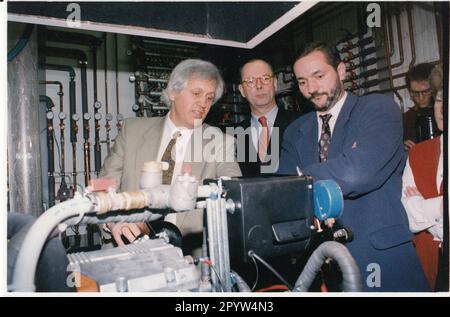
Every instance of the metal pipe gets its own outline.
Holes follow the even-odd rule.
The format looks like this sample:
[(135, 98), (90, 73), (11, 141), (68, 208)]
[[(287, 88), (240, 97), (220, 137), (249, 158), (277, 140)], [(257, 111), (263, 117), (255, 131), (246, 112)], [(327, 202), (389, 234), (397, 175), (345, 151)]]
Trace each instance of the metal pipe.
[(8, 93), (8, 132), (7, 136), (9, 199), (9, 211), (26, 213), (38, 216), (43, 212), (42, 195), (42, 173), (40, 148), (38, 110), (36, 106), (39, 102), (38, 87), (38, 49), (35, 30), (33, 32), (20, 54), (8, 63), (7, 71)]
[[(215, 268), (214, 266), (216, 262), (217, 257), (216, 256), (217, 243), (215, 239), (216, 237), (214, 233), (214, 202), (209, 197), (206, 201), (207, 209), (206, 207), (207, 217), (207, 224), (208, 240), (209, 258), (212, 264), (213, 272)], [(213, 288), (211, 289), (215, 292), (218, 291), (218, 284), (219, 282), (216, 274), (212, 274), (211, 277)]]
[(345, 53), (355, 48), (359, 47), (361, 48), (373, 42), (373, 37), (371, 36), (364, 38), (355, 43), (351, 42), (349, 43), (352, 43), (346, 46), (339, 52), (344, 53)]
[(98, 178), (101, 168), (101, 155), (100, 132), (100, 124), (101, 114), (99, 111), (101, 107), (101, 103), (98, 101), (97, 82), (97, 47), (92, 47), (93, 61), (93, 66), (94, 98), (94, 119), (95, 119), (94, 123), (95, 129), (94, 128), (95, 133), (94, 138), (94, 153), (95, 173)]
[(222, 285), (222, 291), (227, 291), (225, 279), (224, 253), (223, 252), (224, 239), (222, 221), (221, 212), (222, 214), (221, 200), (220, 196), (213, 202), (215, 206), (214, 208), (216, 221), (214, 223), (215, 227), (215, 231), (217, 239), (217, 258), (215, 263), (214, 263), (220, 277)]
[[(394, 43), (393, 36), (392, 23), (391, 19), (392, 15), (391, 15), (389, 7), (389, 3), (386, 3), (387, 10), (384, 12), (388, 12), (387, 17), (387, 21), (388, 35), (389, 43), (388, 56), (392, 58), (392, 57), (394, 54)], [(387, 46), (387, 41), (386, 44)]]
[(440, 61), (442, 58), (442, 37), (443, 39), (442, 32), (442, 21), (438, 6), (441, 5), (435, 2), (436, 3), (433, 3), (434, 8), (434, 12), (436, 24), (436, 30), (438, 43), (439, 57)]
[(78, 61), (82, 61), (87, 62), (87, 56), (85, 52), (83, 50), (67, 48), (59, 47), (52, 47), (47, 46), (43, 47), (40, 47), (40, 51), (41, 51), (46, 55), (44, 56), (58, 57), (72, 59), (74, 59)]
[(118, 53), (118, 35), (116, 32), (115, 37), (115, 70), (116, 88), (116, 113), (120, 113), (119, 100), (119, 83), (118, 76), (119, 72)]
[[(104, 33), (104, 74), (105, 80), (104, 78), (105, 86), (105, 115), (107, 119), (109, 116), (108, 93), (108, 83), (107, 72), (108, 68), (107, 39), (107, 33)], [(105, 124), (106, 134), (107, 153), (109, 154), (110, 152), (110, 142), (111, 144), (110, 134), (111, 126), (109, 120), (106, 120)]]
[(383, 27), (384, 36), (383, 38), (385, 46), (386, 54), (386, 62), (387, 64), (389, 77), (390, 87), (394, 94), (396, 95), (400, 102), (400, 107), (402, 112), (404, 112), (404, 104), (403, 99), (398, 92), (399, 91), (394, 90), (393, 74), (392, 73), (391, 62), (387, 45), (387, 38), (386, 23), (384, 29)]
[[(52, 70), (68, 72), (70, 77), (69, 88), (69, 100), (71, 127), (73, 124), (73, 116), (76, 111), (75, 78), (75, 70), (71, 67), (66, 65), (48, 64), (40, 64), (39, 67), (45, 70)], [(70, 141), (73, 147), (77, 141), (77, 130), (73, 129), (70, 129)], [(74, 170), (76, 171), (76, 166), (74, 166)]]
[(87, 84), (87, 56), (84, 51), (76, 49), (61, 48), (53, 47), (45, 47), (44, 52), (49, 56), (53, 56), (69, 58), (77, 59), (80, 66), (81, 76), (81, 99), (82, 103), (83, 123), (84, 152), (85, 183), (86, 187), (89, 183), (90, 177), (90, 153), (89, 130), (89, 122), (85, 118), (85, 114), (89, 113), (88, 107)]
[(395, 68), (403, 65), (404, 61), (404, 57), (403, 44), (401, 29), (400, 16), (398, 13), (396, 15), (395, 13), (396, 19), (397, 34), (399, 46), (399, 62), (396, 63), (391, 65), (391, 68)]
[(64, 111), (63, 100), (64, 93), (63, 90), (63, 86), (61, 82), (57, 81), (40, 81), (40, 84), (44, 84), (44, 85), (48, 84), (53, 85), (53, 84), (59, 86), (58, 96), (59, 94), (60, 111), (58, 115), (58, 117), (60, 120), (59, 124), (60, 132), (60, 145), (61, 149), (60, 150), (61, 171), (61, 176), (64, 180), (65, 174), (65, 124), (64, 122), (66, 118), (66, 115)]
[(70, 118), (71, 122), (70, 128), (71, 134), (73, 138), (71, 136), (72, 152), (72, 156), (73, 168), (72, 172), (73, 188), (76, 189), (77, 187), (77, 159), (76, 150), (77, 138), (78, 128), (77, 121), (79, 120), (79, 116), (77, 113), (73, 113)]
[(411, 69), (414, 65), (416, 61), (415, 41), (414, 40), (414, 30), (412, 20), (411, 5), (408, 4), (407, 7), (408, 24), (409, 30), (409, 34), (411, 50), (411, 61), (409, 65), (409, 69)]
[(78, 33), (72, 32), (51, 30), (47, 29), (45, 35), (46, 36), (45, 40), (51, 42), (73, 43), (74, 44), (93, 46), (99, 46), (102, 42), (102, 40), (93, 35), (82, 33)]
[(378, 49), (378, 47), (374, 46), (358, 52), (358, 54), (354, 55), (350, 52), (348, 52), (349, 56), (343, 59), (344, 62), (348, 62), (357, 58), (364, 58), (368, 55), (375, 53)]
[(89, 132), (90, 129), (89, 124), (89, 120), (91, 119), (91, 115), (87, 112), (86, 111), (83, 115), (83, 129), (84, 139), (83, 148), (85, 168), (85, 185), (88, 186), (90, 181), (90, 171), (91, 167), (90, 162), (90, 153)]
[(221, 227), (223, 239), (222, 252), (223, 255), (222, 258), (224, 270), (224, 278), (223, 278), (225, 285), (225, 292), (231, 292), (232, 285), (231, 280), (231, 271), (229, 251), (229, 245), (228, 228), (227, 215), (226, 202), (224, 198), (220, 198), (221, 206), (221, 210), (220, 214), (221, 220)]
[(48, 184), (49, 190), (48, 194), (49, 200), (49, 207), (55, 206), (55, 188), (54, 165), (54, 135), (53, 120), (54, 116), (52, 110), (55, 106), (53, 102), (49, 97), (44, 95), (40, 95), (40, 102), (46, 102), (46, 107), (47, 115), (46, 113), (47, 125), (47, 145), (48, 157), (47, 161), (48, 171)]

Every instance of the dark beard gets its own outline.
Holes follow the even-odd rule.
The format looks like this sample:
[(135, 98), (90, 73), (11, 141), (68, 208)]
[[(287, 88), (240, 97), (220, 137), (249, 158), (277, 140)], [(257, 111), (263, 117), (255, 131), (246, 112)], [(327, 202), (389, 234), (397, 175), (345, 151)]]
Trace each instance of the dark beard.
[[(328, 97), (324, 105), (320, 108), (318, 108), (316, 104), (313, 103), (316, 111), (321, 112), (326, 112), (330, 110), (337, 102), (339, 97), (340, 96), (342, 91), (339, 78), (337, 79), (334, 91), (331, 91), (332, 95), (330, 97), (327, 93)], [(322, 95), (315, 93), (317, 94), (312, 94), (310, 98), (309, 99), (310, 101), (319, 95)]]

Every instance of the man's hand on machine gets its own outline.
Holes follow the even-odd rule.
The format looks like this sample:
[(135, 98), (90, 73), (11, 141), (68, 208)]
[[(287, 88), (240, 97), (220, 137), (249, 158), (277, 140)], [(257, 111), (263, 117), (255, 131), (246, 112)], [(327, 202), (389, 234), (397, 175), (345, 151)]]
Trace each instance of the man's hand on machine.
[(150, 232), (148, 226), (144, 223), (108, 223), (107, 226), (111, 232), (111, 234), (116, 242), (118, 246), (122, 246), (126, 244), (126, 243), (130, 243), (134, 241), (138, 238), (144, 235), (148, 235)]

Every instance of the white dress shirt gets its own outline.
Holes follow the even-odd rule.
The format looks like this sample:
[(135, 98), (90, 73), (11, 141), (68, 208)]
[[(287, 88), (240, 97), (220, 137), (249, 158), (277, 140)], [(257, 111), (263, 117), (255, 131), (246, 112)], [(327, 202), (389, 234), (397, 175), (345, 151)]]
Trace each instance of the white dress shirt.
[(347, 96), (347, 92), (345, 90), (344, 93), (340, 100), (328, 111), (326, 112), (322, 112), (316, 111), (318, 123), (318, 141), (320, 141), (320, 137), (321, 135), (323, 122), (321, 118), (320, 117), (321, 115), (330, 114), (332, 115), (329, 121), (330, 130), (331, 134), (331, 141), (333, 137), (333, 133), (336, 122)]
[[(190, 129), (183, 127), (178, 128), (171, 120), (169, 116), (170, 112), (166, 117), (163, 130), (162, 137), (158, 154), (158, 160), (161, 160), (164, 153), (167, 147), (175, 132), (179, 131), (181, 134), (178, 138), (175, 145), (175, 150), (176, 152), (174, 170), (171, 182), (172, 184), (177, 175), (181, 175), (181, 171), (187, 147), (194, 129)], [(173, 213), (166, 215), (164, 220), (172, 223), (176, 225), (176, 213)]]
[(193, 131), (194, 130), (182, 127), (178, 128), (171, 120), (167, 114), (164, 124), (164, 128), (158, 154), (158, 160), (162, 160), (161, 159), (169, 143), (176, 131), (178, 131), (182, 134), (178, 137), (175, 147), (176, 153), (174, 170), (171, 183), (181, 172), (181, 171), (186, 151), (189, 142)]
[[(421, 196), (417, 196), (405, 197), (405, 188), (408, 186), (417, 187), (408, 158), (403, 175), (403, 182), (402, 201), (408, 216), (410, 230), (415, 233), (426, 230), (433, 235), (435, 241), (443, 241), (443, 196), (439, 196), (434, 198), (425, 199)], [(436, 188), (439, 193), (440, 186), (443, 179), (443, 140), (441, 134), (440, 139), (440, 154), (436, 178)]]
[[(262, 126), (260, 122), (257, 120), (260, 118), (252, 113), (251, 118), (251, 131), (252, 141), (255, 148), (258, 152), (258, 142), (259, 136), (262, 130)], [(275, 104), (275, 107), (266, 115), (265, 116), (267, 120), (267, 124), (269, 128), (270, 134), (272, 134), (272, 131), (278, 111), (278, 108)]]

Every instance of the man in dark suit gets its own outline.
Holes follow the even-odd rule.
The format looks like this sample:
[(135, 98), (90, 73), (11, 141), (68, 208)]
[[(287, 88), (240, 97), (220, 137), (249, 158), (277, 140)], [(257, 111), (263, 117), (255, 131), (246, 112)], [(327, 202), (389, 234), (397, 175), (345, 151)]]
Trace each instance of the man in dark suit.
[[(265, 173), (272, 173), (277, 170), (283, 135), (286, 128), (292, 122), (299, 116), (299, 113), (289, 111), (277, 106), (275, 98), (277, 82), (270, 64), (263, 60), (259, 59), (253, 59), (243, 65), (240, 71), (241, 79), (241, 83), (238, 88), (243, 97), (248, 100), (251, 111), (251, 118), (241, 121), (240, 126), (244, 129), (251, 128), (251, 133), (245, 134), (245, 142), (240, 142), (238, 135), (238, 151), (245, 150), (245, 156), (243, 160), (238, 158), (239, 163), (243, 176), (258, 176)], [(261, 169), (262, 165), (267, 167), (267, 170)]]
[(301, 93), (314, 103), (316, 111), (305, 115), (290, 125), (283, 140), (279, 174), (296, 174), (297, 167), (306, 175), (311, 175), (315, 180), (334, 179), (340, 186), (344, 196), (344, 212), (338, 223), (354, 232), (354, 240), (346, 245), (359, 266), (365, 291), (429, 291), (424, 276), (411, 241), (412, 235), (408, 227), (408, 220), (400, 199), (402, 186), (402, 172), (404, 165), (401, 112), (393, 100), (382, 95), (376, 94), (359, 97), (345, 91), (342, 82), (345, 78), (345, 64), (340, 61), (339, 55), (335, 48), (322, 43), (311, 43), (299, 54), (294, 64), (294, 71)]

